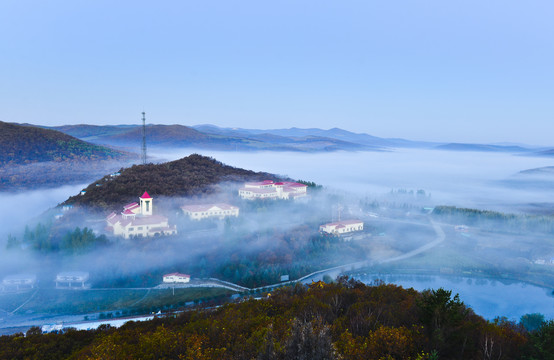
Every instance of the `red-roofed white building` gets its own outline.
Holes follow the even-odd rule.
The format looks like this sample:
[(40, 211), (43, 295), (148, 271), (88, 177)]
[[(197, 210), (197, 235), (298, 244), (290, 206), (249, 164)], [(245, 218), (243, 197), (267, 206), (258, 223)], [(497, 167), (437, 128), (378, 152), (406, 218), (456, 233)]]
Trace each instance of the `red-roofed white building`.
[(190, 280), (190, 275), (178, 273), (176, 272), (177, 273), (172, 273), (163, 275), (163, 283), (188, 283)]
[(270, 180), (265, 180), (261, 182), (255, 182), (245, 183), (244, 187), (239, 190), (239, 196), (244, 199), (252, 200), (257, 199), (295, 199), (307, 196), (307, 185), (293, 182), (274, 182)]
[(121, 236), (127, 239), (131, 237), (149, 237), (165, 235), (172, 235), (177, 233), (176, 226), (170, 226), (166, 217), (159, 215), (153, 215), (153, 199), (146, 191), (140, 198), (140, 204), (135, 202), (124, 206), (123, 211), (119, 214), (112, 212), (106, 219), (107, 225), (107, 229), (117, 236)]
[(199, 220), (209, 218), (217, 218), (222, 219), (226, 217), (239, 217), (239, 208), (235, 206), (229, 204), (223, 203), (218, 203), (216, 204), (207, 204), (189, 205), (185, 205), (181, 207), (185, 215), (187, 215), (193, 220)]
[(338, 235), (339, 234), (343, 234), (358, 231), (362, 231), (364, 224), (361, 220), (344, 220), (325, 224), (320, 226), (319, 230), (326, 233)]

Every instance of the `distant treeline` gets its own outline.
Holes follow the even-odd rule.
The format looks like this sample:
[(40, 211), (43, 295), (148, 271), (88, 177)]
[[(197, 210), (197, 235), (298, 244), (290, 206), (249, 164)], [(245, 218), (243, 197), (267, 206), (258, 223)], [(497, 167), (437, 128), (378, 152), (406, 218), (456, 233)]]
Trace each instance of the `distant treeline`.
[(118, 176), (108, 175), (88, 186), (85, 194), (71, 197), (64, 203), (86, 206), (104, 211), (111, 210), (118, 210), (128, 202), (137, 201), (145, 190), (153, 197), (165, 196), (172, 197), (199, 197), (219, 192), (218, 184), (226, 182), (234, 182), (257, 181), (266, 179), (275, 180), (283, 180), (271, 174), (250, 171), (225, 165), (215, 159), (194, 154), (179, 160), (160, 164), (135, 165), (129, 168), (121, 169)]
[(411, 359), (415, 360), (450, 359), (551, 359), (554, 352), (554, 322), (540, 322), (534, 331), (528, 332), (522, 325), (502, 318), (490, 322), (477, 315), (448, 290), (440, 289), (421, 292), (392, 285), (377, 284), (371, 287), (346, 278), (339, 278), (336, 284), (313, 283), (309, 286), (298, 285), (274, 291), (267, 299), (245, 301), (209, 310), (186, 311), (176, 316), (157, 318), (151, 321), (127, 323), (118, 329), (105, 325), (94, 331), (68, 330), (58, 334), (41, 334), (40, 328), (32, 328), (26, 333), (0, 337), (0, 359), (195, 359), (200, 360), (231, 359), (254, 359), (265, 360), (308, 359), (312, 360), (333, 359)]
[(520, 232), (531, 232), (554, 233), (554, 216), (542, 216), (522, 214), (508, 214), (494, 211), (463, 208), (459, 208), (452, 206), (436, 206), (433, 211), (433, 215), (451, 223), (457, 223), (479, 227), (485, 230)]

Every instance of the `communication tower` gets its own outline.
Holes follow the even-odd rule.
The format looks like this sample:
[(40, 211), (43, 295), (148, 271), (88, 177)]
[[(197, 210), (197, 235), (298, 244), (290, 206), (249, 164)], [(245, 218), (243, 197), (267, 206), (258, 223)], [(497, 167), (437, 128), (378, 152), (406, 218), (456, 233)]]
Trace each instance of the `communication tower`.
[(141, 158), (142, 160), (142, 164), (146, 164), (147, 162), (147, 156), (146, 137), (146, 133), (145, 116), (145, 112), (142, 112), (142, 150), (141, 154), (142, 154)]

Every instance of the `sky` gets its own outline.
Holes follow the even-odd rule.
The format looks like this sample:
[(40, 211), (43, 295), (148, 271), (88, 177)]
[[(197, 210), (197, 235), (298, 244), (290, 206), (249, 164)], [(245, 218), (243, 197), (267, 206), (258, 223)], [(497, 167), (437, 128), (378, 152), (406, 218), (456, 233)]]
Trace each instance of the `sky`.
[(148, 123), (189, 125), (212, 124), (225, 127), (262, 128), (316, 127), (326, 129), (336, 127), (383, 137), (397, 137), (415, 140), (454, 142), (522, 143), (536, 145), (554, 145), (554, 23), (554, 2), (507, 0), (352, 1), (306, 0), (256, 1), (201, 0), (132, 1), (78, 0), (55, 1), (3, 0), (0, 5), (0, 121), (49, 125), (78, 124), (140, 124), (141, 112), (146, 111)]

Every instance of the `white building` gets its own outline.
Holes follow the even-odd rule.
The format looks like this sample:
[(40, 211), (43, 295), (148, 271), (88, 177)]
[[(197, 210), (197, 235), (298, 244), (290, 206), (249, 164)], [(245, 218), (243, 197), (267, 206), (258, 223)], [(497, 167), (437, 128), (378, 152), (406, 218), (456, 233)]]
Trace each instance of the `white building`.
[(169, 273), (171, 274), (167, 274), (163, 275), (163, 283), (188, 283), (190, 280), (190, 275), (179, 273)]
[(294, 182), (274, 182), (270, 180), (265, 180), (260, 182), (253, 182), (245, 183), (243, 188), (239, 189), (239, 196), (244, 199), (252, 200), (257, 199), (295, 199), (307, 196), (307, 185)]
[(31, 289), (35, 288), (37, 282), (37, 278), (35, 274), (18, 274), (14, 275), (10, 275), (5, 277), (2, 281), (2, 291), (17, 291), (27, 289)]
[(172, 235), (177, 233), (176, 226), (169, 226), (168, 219), (162, 215), (153, 215), (153, 198), (145, 191), (140, 198), (140, 204), (135, 202), (124, 206), (123, 210), (120, 214), (112, 213), (106, 218), (107, 226), (107, 230), (112, 232), (117, 236), (122, 236), (127, 239), (131, 237), (149, 237), (165, 235)]
[(86, 284), (89, 279), (89, 272), (83, 272), (77, 271), (75, 272), (62, 272), (57, 274), (55, 282), (56, 282), (56, 288), (80, 288), (85, 289), (90, 287), (90, 284)]
[(338, 235), (343, 234), (349, 233), (357, 231), (362, 231), (364, 224), (361, 220), (344, 220), (325, 224), (320, 226), (319, 230), (326, 233)]
[(226, 217), (239, 217), (239, 208), (235, 206), (229, 204), (223, 203), (218, 203), (216, 204), (185, 205), (181, 207), (185, 215), (187, 215), (193, 220), (199, 220), (209, 218), (216, 218), (223, 219)]

